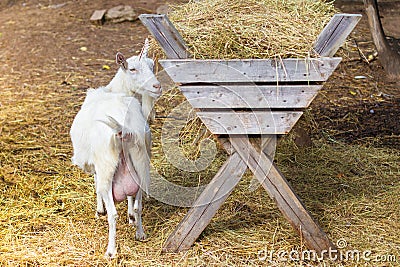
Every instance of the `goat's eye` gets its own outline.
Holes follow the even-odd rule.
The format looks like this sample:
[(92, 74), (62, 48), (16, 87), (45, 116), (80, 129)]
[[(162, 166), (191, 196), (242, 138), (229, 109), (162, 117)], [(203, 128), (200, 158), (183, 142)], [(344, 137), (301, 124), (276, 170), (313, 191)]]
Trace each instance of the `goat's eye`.
[(135, 68), (128, 69), (132, 72), (136, 72), (138, 70), (136, 68)]

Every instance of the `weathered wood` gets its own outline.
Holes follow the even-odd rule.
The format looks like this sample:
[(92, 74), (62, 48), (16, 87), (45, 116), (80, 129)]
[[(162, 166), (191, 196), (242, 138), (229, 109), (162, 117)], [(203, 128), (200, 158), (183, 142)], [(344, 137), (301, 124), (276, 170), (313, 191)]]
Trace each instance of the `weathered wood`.
[(281, 86), (277, 85), (247, 85), (229, 84), (227, 85), (194, 85), (180, 86), (181, 91), (194, 108), (304, 108), (308, 107), (323, 85), (285, 85)]
[(95, 24), (96, 25), (102, 25), (104, 22), (104, 18), (107, 10), (105, 9), (101, 10), (95, 10), (92, 15), (90, 19), (91, 23)]
[(263, 135), (261, 138), (261, 146), (260, 144), (261, 149), (268, 157), (272, 159), (274, 158), (277, 141), (277, 139), (276, 135)]
[(381, 23), (379, 10), (377, 0), (364, 0), (364, 6), (373, 40), (379, 56), (379, 60), (385, 70), (391, 77), (396, 78), (394, 77), (400, 78), (400, 52), (395, 46), (391, 47), (387, 39)]
[(231, 83), (238, 82), (244, 83), (265, 82), (301, 82), (324, 81), (330, 76), (341, 60), (341, 58), (314, 58), (310, 59), (286, 59), (278, 60), (264, 59), (222, 60), (202, 60), (176, 59), (160, 60), (159, 62), (171, 78), (178, 83), (220, 83), (227, 82)]
[[(334, 249), (335, 247), (317, 223), (313, 219), (299, 198), (279, 170), (267, 156), (254, 148), (247, 137), (248, 136), (239, 136), (237, 137), (231, 137), (230, 140), (231, 144), (246, 163), (272, 199), (274, 199), (277, 205), (280, 210), (296, 231), (298, 231), (303, 237), (307, 246), (310, 248), (315, 250), (319, 253), (330, 248)], [(267, 168), (266, 166), (271, 166), (271, 168)]]
[(176, 252), (188, 249), (194, 242), (209, 223), (219, 208), (223, 203), (240, 180), (247, 168), (245, 163), (237, 153), (233, 153), (224, 164), (212, 180), (207, 186), (196, 201), (193, 206), (188, 212), (184, 218), (170, 235), (164, 245), (163, 250), (165, 252)]
[[(275, 135), (261, 135), (261, 138), (254, 137), (250, 138), (249, 139), (250, 143), (255, 147), (260, 148), (270, 159), (274, 159), (276, 150), (277, 140), (277, 136)], [(258, 188), (261, 185), (257, 178), (253, 175), (254, 176), (250, 182), (249, 189), (252, 192)], [(264, 166), (265, 168), (270, 169), (271, 165), (267, 166)], [(271, 163), (272, 165), (272, 160)]]
[(323, 30), (318, 37), (314, 45), (313, 50), (315, 53), (322, 57), (332, 57), (337, 51), (340, 47), (345, 41), (347, 37), (353, 30), (361, 18), (361, 15), (357, 14), (335, 14), (330, 21)]
[(242, 111), (228, 111), (200, 111), (196, 113), (202, 121), (213, 134), (287, 134), (303, 113), (299, 111), (254, 111), (250, 112)]
[(165, 14), (158, 15), (154, 14), (143, 14), (138, 17), (144, 25), (154, 37), (164, 51), (168, 58), (186, 58), (191, 57), (184, 40)]

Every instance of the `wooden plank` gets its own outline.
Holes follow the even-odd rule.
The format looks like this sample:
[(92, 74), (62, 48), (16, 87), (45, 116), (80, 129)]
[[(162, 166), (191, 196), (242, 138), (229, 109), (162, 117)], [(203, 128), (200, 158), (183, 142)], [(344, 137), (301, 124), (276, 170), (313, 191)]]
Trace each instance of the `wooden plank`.
[[(274, 159), (276, 150), (277, 140), (278, 139), (276, 135), (261, 135), (261, 138), (255, 137), (249, 138), (249, 140), (254, 147), (261, 147), (263, 152), (271, 159)], [(250, 182), (249, 188), (250, 192), (252, 192), (256, 190), (261, 184), (255, 176), (253, 175), (254, 176)], [(270, 164), (269, 166), (264, 166), (269, 169), (271, 168)]]
[(303, 113), (299, 111), (252, 111), (248, 112), (244, 111), (205, 111), (196, 112), (199, 117), (209, 130), (214, 134), (230, 134), (228, 135), (237, 134), (287, 134)]
[(246, 170), (248, 166), (241, 159), (237, 153), (233, 153), (224, 164), (193, 205), (184, 218), (175, 229), (173, 233), (168, 238), (164, 245), (163, 250), (165, 252), (177, 252), (191, 248), (190, 247), (209, 223), (219, 208), (225, 201), (239, 181)]
[[(263, 152), (270, 158), (274, 158), (277, 142), (277, 137), (274, 135), (262, 135), (261, 138), (261, 147)], [(254, 139), (253, 137), (252, 141)]]
[(341, 60), (341, 58), (314, 58), (312, 59), (291, 59), (273, 60), (269, 59), (215, 60), (172, 59), (160, 60), (159, 62), (174, 82), (181, 83), (219, 83), (228, 82), (232, 83), (237, 82), (247, 83), (260, 82), (302, 82), (325, 81), (333, 72)]
[(361, 18), (361, 14), (335, 14), (330, 21), (323, 30), (318, 37), (314, 45), (313, 50), (316, 54), (322, 57), (333, 57), (336, 52), (345, 41), (347, 37), (353, 30)]
[(174, 59), (177, 58), (186, 58), (191, 57), (184, 40), (165, 14), (143, 14), (138, 17), (144, 25), (149, 31), (159, 44), (169, 59), (170, 58)]
[[(258, 151), (251, 144), (246, 136), (240, 136), (238, 137), (231, 137), (230, 140), (231, 144), (246, 163), (272, 199), (274, 199), (279, 209), (288, 220), (296, 231), (303, 237), (308, 248), (316, 250), (319, 253), (330, 248), (335, 249), (335, 247), (317, 223), (312, 218), (299, 198), (279, 170), (265, 154)], [(271, 169), (267, 167), (271, 165)]]
[(308, 107), (323, 85), (286, 85), (280, 86), (276, 85), (259, 85), (261, 86), (253, 85), (227, 84), (229, 85), (192, 85), (180, 86), (180, 89), (186, 98), (194, 108), (304, 108)]

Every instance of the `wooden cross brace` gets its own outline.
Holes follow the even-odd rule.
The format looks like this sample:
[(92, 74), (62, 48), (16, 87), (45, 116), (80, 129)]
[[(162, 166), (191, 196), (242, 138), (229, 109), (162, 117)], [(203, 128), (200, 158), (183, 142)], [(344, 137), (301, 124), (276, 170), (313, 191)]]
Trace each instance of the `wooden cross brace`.
[[(227, 137), (219, 137), (219, 140), (223, 145), (229, 156), (227, 160), (201, 194), (183, 219), (164, 243), (163, 252), (175, 252), (189, 249), (209, 223), (219, 208), (225, 201), (242, 177), (248, 167), (260, 183), (274, 201), (284, 216), (292, 226), (303, 238), (307, 247), (319, 253), (325, 250), (335, 249), (334, 245), (309, 213), (300, 199), (274, 163), (271, 157), (272, 153), (270, 143), (275, 137), (260, 131), (263, 141), (261, 145), (256, 145), (255, 138), (251, 138), (242, 132), (232, 134)], [(138, 16), (163, 49), (169, 59), (182, 59), (191, 57), (181, 36), (165, 15), (150, 15)], [(322, 57), (332, 57), (343, 43), (360, 19), (361, 15), (345, 14), (336, 14), (331, 20), (318, 37), (311, 52)], [(195, 90), (196, 94), (203, 93), (209, 94), (218, 89), (213, 87), (201, 88), (190, 87), (190, 81), (185, 81), (186, 85), (181, 88), (190, 102), (190, 90)], [(192, 104), (203, 110), (198, 114), (205, 123), (202, 113), (210, 116), (214, 114), (206, 109), (215, 108), (199, 102), (191, 101)], [(315, 94), (320, 87), (318, 84), (310, 86), (308, 83), (312, 76), (300, 71), (300, 77), (303, 76), (305, 86)], [(337, 61), (335, 64), (328, 64), (333, 72), (340, 60), (326, 58), (319, 63), (322, 67), (325, 62)], [(303, 93), (307, 90), (294, 85), (288, 85), (286, 89), (291, 92), (298, 91)], [(231, 103), (232, 108), (240, 108), (242, 104), (231, 97), (227, 102)], [(237, 80), (239, 87), (232, 86), (230, 90), (240, 93), (244, 88)], [(296, 103), (303, 108), (307, 107), (314, 97), (310, 97), (308, 101)], [(299, 78), (295, 75), (290, 77), (284, 77), (283, 81), (295, 82)], [(300, 108), (285, 100), (285, 109)], [(330, 73), (321, 76), (321, 71), (318, 66), (317, 75), (325, 80), (329, 77)], [(281, 104), (268, 102), (278, 108), (282, 108)], [(208, 125), (209, 129), (214, 133), (220, 133), (216, 130)], [(252, 106), (251, 108), (272, 108), (261, 106)], [(299, 65), (295, 62), (296, 70), (299, 71)], [(264, 87), (263, 91), (272, 87)], [(237, 62), (231, 62), (228, 64), (237, 64)], [(275, 135), (281, 132), (275, 130)], [(241, 60), (239, 67), (244, 64)], [(275, 77), (267, 82), (274, 81)], [(231, 81), (237, 79), (230, 77)], [(316, 77), (313, 81), (319, 81)], [(260, 105), (257, 101), (254, 105)], [(206, 72), (202, 75), (208, 76)], [(230, 76), (223, 72), (225, 76)]]
[(224, 202), (238, 183), (248, 167), (270, 196), (275, 202), (282, 213), (291, 224), (296, 231), (302, 236), (307, 246), (319, 253), (323, 250), (334, 249), (335, 247), (324, 232), (313, 219), (305, 207), (288, 182), (268, 155), (270, 151), (262, 149), (267, 147), (268, 142), (264, 142), (264, 146), (260, 148), (255, 147), (250, 141), (247, 135), (238, 136), (228, 138), (220, 138), (220, 140), (230, 156), (201, 194), (183, 219), (166, 241), (163, 250), (170, 252), (175, 252), (189, 249), (190, 247), (209, 223), (219, 208)]

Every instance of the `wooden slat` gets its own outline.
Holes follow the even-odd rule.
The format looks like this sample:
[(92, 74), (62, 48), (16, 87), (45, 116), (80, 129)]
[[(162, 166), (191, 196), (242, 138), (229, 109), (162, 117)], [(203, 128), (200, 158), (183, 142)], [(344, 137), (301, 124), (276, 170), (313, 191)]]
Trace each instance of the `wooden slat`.
[(241, 82), (245, 83), (260, 82), (301, 82), (324, 81), (330, 76), (341, 60), (341, 58), (316, 58), (312, 59), (290, 59), (276, 60), (264, 59), (222, 60), (200, 60), (182, 59), (160, 60), (159, 62), (171, 78), (178, 83), (196, 83), (200, 82), (204, 83)]
[(347, 37), (353, 30), (361, 18), (361, 15), (357, 14), (335, 14), (330, 21), (323, 30), (318, 37), (314, 45), (313, 51), (322, 57), (332, 57), (337, 51), (340, 47), (345, 41)]
[(231, 137), (230, 142), (237, 152), (247, 164), (253, 173), (262, 185), (272, 199), (274, 199), (279, 209), (288, 220), (296, 231), (298, 231), (303, 238), (308, 248), (315, 250), (319, 253), (330, 248), (335, 249), (335, 247), (317, 223), (313, 219), (306, 209), (302, 202), (291, 187), (288, 182), (279, 170), (267, 156), (254, 148), (246, 136), (242, 136), (238, 137)]
[[(276, 135), (261, 135), (261, 138), (257, 138), (253, 137), (254, 138), (249, 138), (250, 142), (255, 147), (260, 147), (260, 151), (261, 149), (269, 159), (274, 159), (276, 150), (277, 143), (277, 139), (278, 139)], [(260, 184), (257, 178), (254, 176), (250, 182), (249, 190), (252, 192), (258, 188)], [(271, 166), (265, 166), (270, 169)]]
[(165, 14), (157, 15), (159, 14), (143, 14), (138, 17), (142, 22), (159, 44), (164, 51), (168, 58), (186, 58), (191, 57), (189, 53), (186, 45), (183, 39), (179, 33), (173, 25)]
[(163, 250), (165, 252), (176, 252), (188, 249), (194, 242), (206, 227), (219, 208), (225, 201), (239, 181), (246, 170), (247, 166), (237, 153), (233, 153), (228, 159), (204, 190), (188, 212), (184, 218), (176, 228), (173, 233), (171, 233), (164, 245)]
[(317, 94), (322, 85), (287, 85), (283, 86), (271, 85), (264, 85), (260, 86), (254, 85), (239, 85), (230, 84), (228, 85), (193, 85), (181, 86), (180, 89), (191, 105), (195, 108), (307, 108)]
[(303, 113), (299, 111), (254, 111), (250, 112), (240, 111), (202, 111), (196, 113), (202, 121), (213, 134), (231, 134), (229, 135), (238, 134), (287, 134)]

